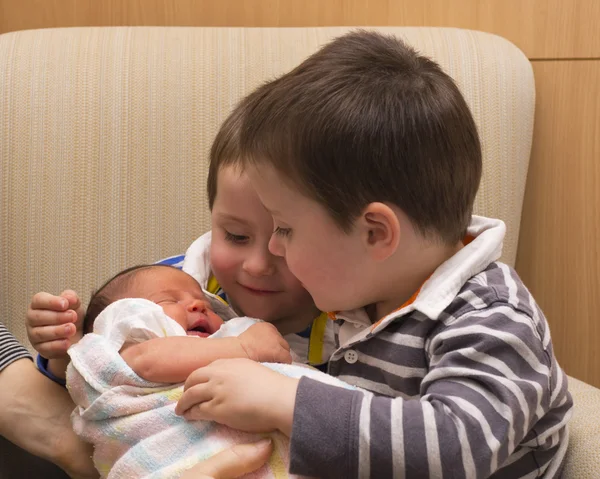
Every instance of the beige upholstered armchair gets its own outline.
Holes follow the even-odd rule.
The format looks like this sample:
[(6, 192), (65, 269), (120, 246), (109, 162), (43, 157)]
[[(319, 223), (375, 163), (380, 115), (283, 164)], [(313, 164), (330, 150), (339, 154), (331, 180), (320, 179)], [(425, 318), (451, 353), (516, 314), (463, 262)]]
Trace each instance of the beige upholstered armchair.
[[(85, 297), (94, 286), (124, 267), (180, 253), (210, 225), (205, 190), (209, 146), (218, 126), (239, 99), (260, 83), (292, 68), (320, 45), (349, 28), (187, 28), (165, 27), (115, 28), (108, 27), (39, 30), (11, 33), (0, 36), (0, 318), (25, 343), (24, 312), (32, 294), (40, 289), (57, 293), (67, 286), (76, 289)], [(532, 69), (526, 57), (510, 42), (489, 34), (453, 28), (380, 28), (401, 37), (440, 63), (461, 87), (478, 125), (484, 149), (484, 174), (475, 212), (503, 219), (509, 228), (502, 260), (514, 265), (531, 143), (535, 94)], [(600, 478), (600, 391), (572, 379), (571, 386), (576, 402), (566, 478)], [(8, 477), (33, 477), (26, 474)]]

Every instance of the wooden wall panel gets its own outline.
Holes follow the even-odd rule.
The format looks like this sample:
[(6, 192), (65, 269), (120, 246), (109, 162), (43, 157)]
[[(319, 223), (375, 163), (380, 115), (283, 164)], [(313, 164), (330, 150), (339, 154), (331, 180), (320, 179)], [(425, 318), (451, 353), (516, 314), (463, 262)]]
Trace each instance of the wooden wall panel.
[(543, 308), (550, 323), (557, 356), (568, 373), (600, 387), (600, 101), (600, 60), (595, 61), (537, 62), (533, 64), (536, 81), (536, 110), (533, 148), (526, 189), (517, 260), (517, 270)]
[(22, 29), (65, 26), (132, 25), (259, 26), (377, 25), (452, 26), (486, 31), (498, 34), (510, 40), (518, 46), (531, 58), (577, 58), (600, 57), (600, 2), (593, 0), (566, 1), (562, 0), (375, 0), (0, 0), (0, 33)]

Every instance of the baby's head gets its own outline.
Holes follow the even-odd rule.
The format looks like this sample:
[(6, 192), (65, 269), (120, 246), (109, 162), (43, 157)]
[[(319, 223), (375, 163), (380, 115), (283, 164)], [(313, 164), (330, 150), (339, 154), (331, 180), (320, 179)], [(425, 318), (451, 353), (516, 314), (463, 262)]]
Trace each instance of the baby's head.
[(362, 305), (386, 294), (379, 288), (388, 288), (383, 278), (388, 273), (382, 261), (404, 249), (402, 241), (410, 236), (426, 245), (451, 249), (460, 243), (467, 230), (482, 170), (481, 150), (476, 126), (464, 98), (451, 78), (434, 62), (419, 54), (396, 38), (375, 33), (360, 31), (345, 35), (331, 42), (290, 72), (260, 87), (246, 98), (241, 105), (245, 110), (239, 141), (239, 158), (262, 202), (275, 218), (276, 231), (270, 250), (286, 257), (289, 268), (312, 294), (318, 307), (330, 310)]
[(174, 267), (165, 265), (140, 265), (122, 271), (110, 279), (93, 294), (88, 306), (84, 320), (84, 333), (91, 332), (96, 318), (108, 305), (120, 299), (129, 298), (143, 298), (158, 304), (169, 317), (177, 322), (190, 335), (205, 337), (217, 331), (223, 323), (222, 319), (215, 313), (197, 281), (186, 273)]
[(264, 209), (247, 176), (237, 164), (239, 159), (239, 141), (240, 125), (245, 114), (244, 108), (236, 108), (222, 125), (212, 145), (207, 188), (211, 212), (212, 232), (210, 255), (212, 273), (226, 293), (234, 308), (245, 315), (262, 319), (276, 325), (282, 334), (303, 331), (318, 313), (310, 296), (300, 283), (290, 272), (283, 258), (272, 255), (267, 247), (273, 231), (273, 221), (271, 215)]

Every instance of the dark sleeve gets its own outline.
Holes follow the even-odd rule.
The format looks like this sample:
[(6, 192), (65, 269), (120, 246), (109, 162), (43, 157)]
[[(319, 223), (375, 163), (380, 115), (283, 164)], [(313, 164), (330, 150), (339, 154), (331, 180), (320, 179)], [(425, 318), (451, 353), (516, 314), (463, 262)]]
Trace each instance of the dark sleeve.
[[(566, 427), (572, 407), (564, 373), (548, 353), (549, 342), (540, 337), (532, 320), (507, 306), (498, 306), (460, 319), (436, 332), (428, 346), (429, 370), (422, 381), (420, 397), (411, 399), (379, 397), (367, 392), (343, 389), (306, 378), (301, 379), (297, 391), (290, 447), (290, 472), (301, 475), (325, 477), (332, 479), (405, 477), (418, 478), (442, 477), (463, 478), (487, 478), (501, 467), (508, 467), (503, 477), (526, 478), (545, 471), (555, 461), (562, 461), (561, 443), (567, 440)], [(523, 452), (535, 448), (545, 451), (544, 462), (536, 463), (516, 449), (519, 445)]]
[(40, 373), (41, 373), (53, 381), (61, 386), (66, 387), (66, 379), (55, 376), (48, 368), (48, 364), (49, 360), (45, 358), (38, 354), (36, 360), (36, 364)]
[(10, 364), (18, 359), (27, 358), (32, 359), (26, 348), (21, 345), (2, 323), (0, 323), (0, 371), (1, 371)]

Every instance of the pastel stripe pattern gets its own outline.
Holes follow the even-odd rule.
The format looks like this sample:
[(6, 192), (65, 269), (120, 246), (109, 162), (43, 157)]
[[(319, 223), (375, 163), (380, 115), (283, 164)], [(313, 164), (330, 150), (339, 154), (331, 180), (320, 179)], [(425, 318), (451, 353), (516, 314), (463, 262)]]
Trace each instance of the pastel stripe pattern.
[[(77, 406), (72, 416), (73, 425), (77, 434), (94, 445), (94, 463), (103, 478), (178, 478), (184, 470), (234, 444), (254, 442), (261, 436), (240, 431), (208, 421), (188, 421), (174, 414), (174, 408), (183, 391), (183, 384), (163, 384), (148, 382), (137, 375), (125, 362), (118, 353), (121, 345), (128, 340), (177, 335), (179, 326), (162, 312), (161, 308), (149, 301), (137, 299), (125, 299), (112, 304), (96, 319), (95, 332), (87, 335), (76, 345), (69, 349), (71, 360), (67, 373), (67, 387)], [(295, 478), (300, 476), (288, 474), (289, 460), (289, 440), (281, 433), (272, 433), (275, 450), (268, 463), (247, 478)], [(307, 376), (332, 385), (356, 389), (318, 371), (302, 365), (264, 364), (270, 368), (286, 376), (298, 377)], [(256, 321), (248, 318), (238, 318), (228, 321), (215, 336), (236, 336)], [(108, 324), (107, 315), (111, 320), (117, 318), (118, 324)]]

